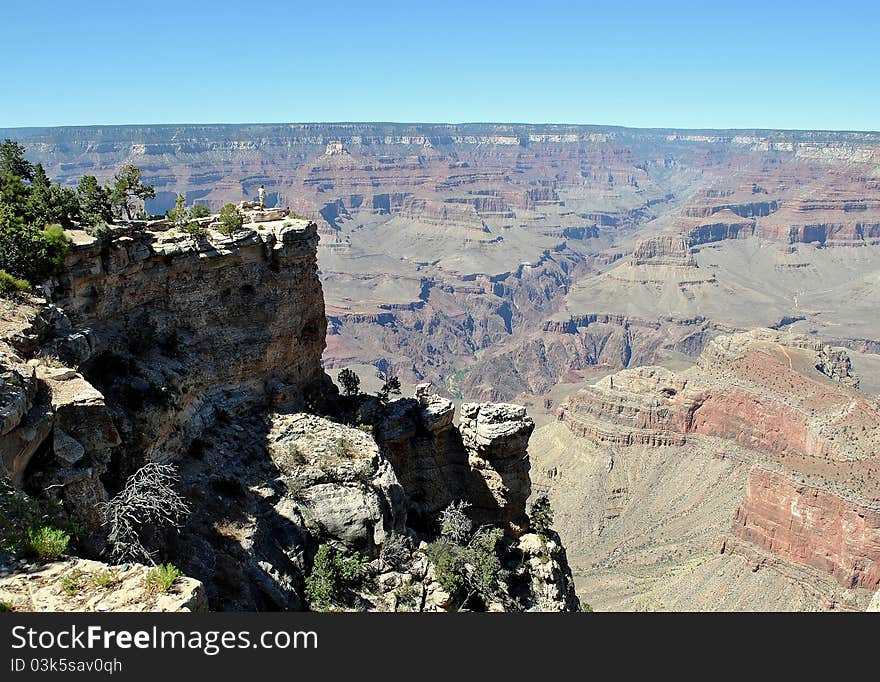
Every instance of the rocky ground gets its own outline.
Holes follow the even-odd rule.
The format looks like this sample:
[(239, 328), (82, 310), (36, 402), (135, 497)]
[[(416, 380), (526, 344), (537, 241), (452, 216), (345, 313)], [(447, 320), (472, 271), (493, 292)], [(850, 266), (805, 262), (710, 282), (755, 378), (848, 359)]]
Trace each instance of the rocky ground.
[(0, 600), (5, 610), (21, 612), (56, 612), (63, 611), (86, 612), (198, 612), (207, 610), (204, 588), (199, 581), (185, 576), (176, 579), (167, 591), (159, 590), (148, 583), (150, 567), (137, 564), (109, 565), (103, 562), (73, 557), (69, 559), (42, 564), (33, 564), (25, 561), (0, 563)]
[[(176, 544), (188, 573), (205, 580), (211, 605), (225, 609), (303, 609), (305, 581), (320, 545), (329, 545), (362, 557), (367, 578), (337, 609), (434, 611), (462, 608), (462, 602), (439, 583), (429, 544), (437, 538), (437, 514), (452, 501), (469, 501), (476, 524), (508, 521), (529, 524), (524, 514), (528, 489), (514, 488), (498, 474), (505, 469), (485, 453), (509, 453), (528, 482), (524, 440), (518, 450), (504, 437), (531, 426), (514, 410), (474, 428), (473, 449), (449, 446), (457, 440), (450, 403), (436, 411), (437, 397), (422, 390), (419, 399), (400, 399), (383, 408), (370, 398), (357, 409), (359, 428), (308, 413), (277, 413), (221, 426), (198, 459), (182, 468), (183, 485), (196, 510)], [(561, 544), (553, 534), (543, 537), (519, 530), (502, 541), (500, 551), (509, 586), (484, 608), (495, 610), (565, 610), (573, 608), (573, 585)], [(411, 457), (432, 463), (415, 475), (399, 466), (397, 456), (404, 448)], [(400, 556), (388, 558), (388, 543), (401, 546)], [(494, 496), (479, 497), (478, 490), (494, 490)]]

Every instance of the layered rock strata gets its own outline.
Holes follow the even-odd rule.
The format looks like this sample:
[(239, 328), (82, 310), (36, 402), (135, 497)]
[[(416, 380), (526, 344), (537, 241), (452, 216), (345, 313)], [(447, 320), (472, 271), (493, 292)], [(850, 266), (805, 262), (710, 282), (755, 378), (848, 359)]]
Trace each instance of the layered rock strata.
[[(315, 256), (317, 240), (316, 225), (303, 220), (249, 223), (231, 239), (212, 231), (206, 236), (179, 235), (172, 232), (143, 233), (102, 242), (78, 233), (67, 263), (68, 269), (54, 292), (58, 304), (76, 324), (57, 351), (62, 360), (79, 364), (96, 385), (113, 400), (131, 446), (135, 435), (148, 458), (156, 459), (185, 446), (216, 418), (219, 411), (257, 400), (294, 400), (325, 381), (319, 363), (326, 327), (322, 296)], [(74, 347), (69, 336), (79, 334), (87, 341)]]
[(756, 331), (717, 338), (708, 344), (696, 367), (677, 373), (655, 366), (622, 371), (604, 378), (574, 395), (558, 411), (558, 418), (575, 436), (615, 446), (672, 447), (714, 452), (749, 466), (748, 481), (731, 526), (734, 535), (786, 560), (798, 562), (827, 573), (847, 588), (876, 589), (880, 579), (880, 490), (877, 484), (880, 404), (857, 390), (858, 380), (845, 353), (806, 337), (770, 330)]

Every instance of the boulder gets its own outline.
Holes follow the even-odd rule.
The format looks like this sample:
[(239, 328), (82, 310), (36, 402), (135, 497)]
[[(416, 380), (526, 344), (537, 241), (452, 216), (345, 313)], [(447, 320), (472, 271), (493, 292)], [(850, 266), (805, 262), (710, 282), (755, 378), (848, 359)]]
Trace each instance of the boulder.
[(460, 429), (463, 445), (485, 459), (505, 458), (522, 455), (526, 448), (529, 437), (534, 429), (534, 422), (526, 413), (525, 407), (506, 403), (462, 403)]

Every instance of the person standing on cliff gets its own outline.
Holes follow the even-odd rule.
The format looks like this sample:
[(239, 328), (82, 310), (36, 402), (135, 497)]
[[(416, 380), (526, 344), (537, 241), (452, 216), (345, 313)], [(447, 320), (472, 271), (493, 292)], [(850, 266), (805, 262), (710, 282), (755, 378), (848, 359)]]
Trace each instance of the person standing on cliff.
[(265, 188), (263, 184), (261, 184), (258, 190), (258, 196), (260, 208), (265, 208)]

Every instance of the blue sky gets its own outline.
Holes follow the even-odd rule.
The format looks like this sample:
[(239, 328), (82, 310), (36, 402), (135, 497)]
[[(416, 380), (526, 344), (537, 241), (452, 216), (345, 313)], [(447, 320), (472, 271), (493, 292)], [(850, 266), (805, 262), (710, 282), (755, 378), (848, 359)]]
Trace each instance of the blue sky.
[(592, 123), (648, 127), (849, 129), (880, 130), (880, 2), (840, 0), (833, 2), (788, 1), (642, 2), (475, 1), (273, 2), (250, 1), (34, 2), (0, 0), (0, 55), (6, 71), (0, 86), (0, 126), (158, 123), (361, 121)]

